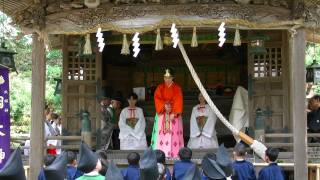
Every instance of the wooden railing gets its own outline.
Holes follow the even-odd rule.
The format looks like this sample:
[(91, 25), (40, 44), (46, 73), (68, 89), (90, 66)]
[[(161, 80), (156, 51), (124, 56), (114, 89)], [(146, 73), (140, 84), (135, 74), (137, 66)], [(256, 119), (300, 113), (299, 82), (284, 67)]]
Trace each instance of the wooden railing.
[[(70, 141), (74, 141), (79, 142), (76, 144), (66, 145), (56, 146), (57, 149), (70, 150), (75, 150), (79, 149), (80, 142), (82, 139), (82, 137), (80, 136), (50, 136), (46, 138), (45, 139), (45, 143), (47, 140), (57, 140)], [(30, 140), (30, 137), (27, 135), (11, 135), (10, 141), (13, 142), (24, 144), (25, 144), (25, 141)], [(21, 145), (21, 149), (30, 149), (30, 147), (22, 146)], [(46, 146), (46, 142), (44, 146), (45, 150), (46, 148), (47, 150), (48, 146)]]
[[(277, 138), (277, 140), (286, 138), (290, 139), (286, 142), (278, 142), (266, 141), (266, 146), (271, 147), (293, 147), (293, 134), (291, 133), (267, 133), (264, 135), (265, 139), (268, 138)], [(309, 138), (320, 138), (320, 133), (308, 133), (307, 136)], [(319, 146), (320, 148), (320, 143), (308, 143), (308, 146), (316, 147)]]

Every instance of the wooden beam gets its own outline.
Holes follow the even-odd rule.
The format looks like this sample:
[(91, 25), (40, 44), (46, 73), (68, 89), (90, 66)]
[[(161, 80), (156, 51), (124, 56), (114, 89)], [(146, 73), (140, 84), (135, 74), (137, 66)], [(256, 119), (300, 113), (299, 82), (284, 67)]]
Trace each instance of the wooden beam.
[(313, 43), (319, 43), (320, 45), (320, 32), (318, 31), (314, 31), (310, 29), (306, 30), (306, 41)]
[(293, 123), (293, 131), (294, 135), (293, 140), (294, 160), (295, 164), (294, 171), (294, 179), (307, 180), (308, 175), (307, 162), (307, 129), (305, 105), (305, 68), (305, 51), (306, 45), (305, 34), (305, 30), (301, 28), (296, 31), (296, 34), (290, 34), (289, 41), (289, 57), (290, 79), (290, 108), (291, 116)]
[(43, 163), (44, 147), (44, 124), (45, 116), (44, 114), (45, 104), (45, 48), (43, 39), (39, 39), (39, 35), (34, 33), (33, 36), (32, 62), (32, 99), (31, 122), (31, 140), (30, 145), (31, 143), (30, 160), (30, 172), (29, 179), (37, 179), (39, 173)]

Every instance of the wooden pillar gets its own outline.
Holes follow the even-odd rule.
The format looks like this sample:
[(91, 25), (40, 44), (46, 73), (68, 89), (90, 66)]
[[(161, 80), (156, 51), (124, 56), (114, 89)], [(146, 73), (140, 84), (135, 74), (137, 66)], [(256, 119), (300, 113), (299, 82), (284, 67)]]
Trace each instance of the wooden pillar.
[(45, 115), (44, 117), (45, 99), (45, 48), (43, 39), (39, 40), (38, 34), (33, 34), (33, 38), (32, 61), (32, 99), (31, 122), (31, 142), (30, 157), (29, 161), (30, 169), (29, 179), (32, 180), (37, 179), (39, 173), (43, 163), (44, 147), (44, 123)]
[(293, 142), (294, 160), (295, 164), (294, 169), (294, 179), (301, 180), (307, 180), (308, 175), (307, 162), (307, 129), (305, 105), (305, 50), (306, 46), (305, 35), (305, 30), (302, 28), (291, 34), (290, 33), (289, 42), (289, 52), (290, 84), (290, 109), (293, 126), (293, 134), (294, 132)]

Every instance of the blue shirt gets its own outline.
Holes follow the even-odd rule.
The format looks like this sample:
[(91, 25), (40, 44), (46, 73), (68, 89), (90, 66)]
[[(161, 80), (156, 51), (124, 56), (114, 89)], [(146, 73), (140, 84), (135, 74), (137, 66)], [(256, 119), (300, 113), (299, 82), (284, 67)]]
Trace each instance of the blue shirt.
[(139, 166), (131, 165), (129, 165), (128, 168), (124, 169), (121, 170), (121, 172), (124, 178), (124, 180), (140, 180), (140, 171)]
[(40, 171), (40, 172), (38, 176), (38, 180), (46, 180), (44, 172), (44, 171), (43, 167)]
[(245, 160), (240, 160), (242, 161), (234, 161), (233, 163), (233, 167), (235, 174), (234, 176), (236, 176), (238, 180), (256, 180), (255, 172), (254, 167), (252, 163)]
[(182, 161), (178, 161), (174, 163), (172, 179), (175, 180), (183, 180), (184, 177), (186, 172), (190, 169), (193, 164), (190, 160), (184, 160)]
[(171, 180), (171, 174), (169, 169), (167, 167), (166, 169), (166, 175), (165, 179), (167, 180)]
[(259, 172), (259, 176), (258, 180), (284, 180), (284, 173), (281, 167), (278, 166), (277, 163), (271, 163), (266, 167), (264, 168)]
[(69, 166), (68, 164), (67, 168), (68, 180), (73, 180), (77, 179), (77, 178), (82, 176), (83, 174), (81, 171), (77, 170), (77, 168), (73, 166)]

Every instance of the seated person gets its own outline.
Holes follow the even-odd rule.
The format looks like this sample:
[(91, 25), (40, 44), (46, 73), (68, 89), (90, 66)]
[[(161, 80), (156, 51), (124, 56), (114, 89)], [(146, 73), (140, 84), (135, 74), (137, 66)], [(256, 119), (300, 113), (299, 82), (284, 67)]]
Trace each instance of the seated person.
[(263, 168), (259, 173), (259, 175), (258, 180), (284, 180), (284, 173), (281, 167), (278, 166), (276, 162), (277, 158), (278, 158), (279, 150), (275, 148), (268, 148), (265, 153), (265, 159), (268, 164), (269, 162), (269, 165), (268, 166)]
[(97, 155), (93, 152), (92, 152), (90, 148), (86, 143), (82, 142), (80, 146), (80, 150), (78, 166), (77, 169), (85, 173), (84, 174), (84, 175), (76, 179), (77, 180), (105, 180), (105, 177), (99, 174), (99, 170), (100, 172), (102, 168), (102, 166), (101, 162)]
[[(56, 158), (56, 156), (49, 154), (45, 156), (44, 161), (44, 167), (46, 167), (52, 164)], [(46, 180), (44, 173), (44, 169), (42, 168), (40, 171), (39, 175), (38, 176), (38, 180)]]
[(195, 163), (191, 162), (192, 155), (192, 151), (190, 148), (184, 147), (179, 150), (179, 154), (180, 161), (176, 161), (174, 164), (173, 171), (172, 179), (175, 180), (183, 180), (186, 172), (187, 172), (187, 170), (191, 168), (194, 164)]
[(128, 154), (127, 158), (129, 166), (125, 169), (124, 168), (121, 172), (124, 178), (124, 180), (139, 180), (140, 178), (140, 173), (139, 164), (140, 156), (139, 154), (135, 152), (132, 152)]
[(188, 147), (194, 149), (203, 149), (218, 148), (218, 142), (215, 129), (215, 125), (216, 123), (217, 117), (205, 100), (201, 93), (200, 93), (198, 98), (199, 102), (200, 103), (193, 108), (190, 120), (190, 139), (188, 143)]
[(136, 93), (132, 93), (128, 96), (127, 100), (129, 104), (129, 106), (123, 109), (121, 112), (119, 120), (119, 126), (120, 132), (119, 136), (120, 142), (120, 149), (123, 150), (131, 150), (146, 149), (147, 145), (145, 131), (146, 124), (142, 109), (136, 106), (137, 101), (138, 97)]
[(166, 161), (166, 157), (164, 152), (160, 150), (155, 150), (157, 161), (158, 168), (160, 179), (171, 180), (171, 175), (169, 170), (165, 165)]
[(81, 171), (77, 170), (77, 168), (76, 153), (72, 152), (73, 151), (68, 151), (67, 153), (68, 159), (67, 170), (68, 176), (68, 180), (74, 180), (79, 177), (83, 175), (83, 173)]
[(256, 180), (255, 171), (253, 164), (250, 162), (245, 160), (246, 152), (245, 146), (243, 143), (239, 143), (235, 145), (234, 152), (233, 151), (234, 158), (233, 167), (235, 175), (233, 176), (235, 177), (239, 180)]

